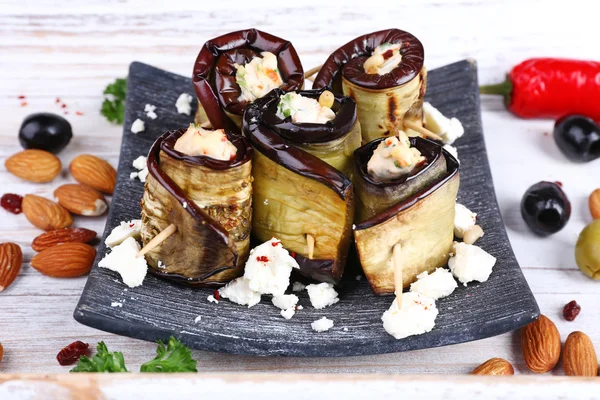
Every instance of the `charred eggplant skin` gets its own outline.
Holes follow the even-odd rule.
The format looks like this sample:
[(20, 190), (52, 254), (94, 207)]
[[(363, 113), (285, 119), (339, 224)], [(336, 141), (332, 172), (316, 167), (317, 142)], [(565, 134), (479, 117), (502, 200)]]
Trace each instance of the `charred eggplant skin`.
[[(354, 200), (352, 183), (346, 175), (317, 157), (301, 149), (278, 133), (263, 117), (263, 113), (268, 109), (262, 106), (270, 100), (264, 98), (258, 100), (249, 106), (244, 114), (243, 129), (255, 150), (253, 160), (254, 181), (253, 186), (253, 235), (260, 241), (267, 240), (274, 236), (281, 240), (285, 248), (293, 252), (303, 274), (318, 280), (336, 283), (342, 276), (351, 240), (351, 227), (354, 216)], [(310, 234), (315, 238), (314, 259), (308, 259), (306, 234)]]
[(281, 88), (287, 91), (302, 89), (304, 82), (304, 72), (298, 54), (290, 42), (267, 33), (254, 29), (247, 29), (226, 34), (210, 40), (204, 44), (195, 61), (193, 71), (193, 82), (195, 91), (199, 101), (196, 122), (201, 123), (206, 118), (210, 123), (212, 127), (226, 128), (233, 131), (239, 131), (241, 123), (241, 117), (249, 102), (239, 101), (241, 90), (235, 79), (236, 70), (234, 63), (244, 64), (262, 52), (272, 52), (278, 57), (278, 68), (284, 82)]
[[(150, 272), (167, 279), (186, 284), (202, 286), (220, 286), (243, 273), (243, 266), (248, 256), (251, 218), (251, 161), (253, 150), (246, 139), (238, 134), (228, 132), (227, 136), (238, 150), (235, 159), (228, 161), (222, 161), (203, 156), (189, 156), (174, 150), (174, 143), (186, 130), (181, 129), (165, 133), (155, 142), (149, 154), (148, 165), (149, 172), (142, 201), (142, 239), (145, 244), (170, 224), (175, 224), (179, 230), (147, 255)], [(210, 184), (214, 185), (209, 194), (206, 186)]]

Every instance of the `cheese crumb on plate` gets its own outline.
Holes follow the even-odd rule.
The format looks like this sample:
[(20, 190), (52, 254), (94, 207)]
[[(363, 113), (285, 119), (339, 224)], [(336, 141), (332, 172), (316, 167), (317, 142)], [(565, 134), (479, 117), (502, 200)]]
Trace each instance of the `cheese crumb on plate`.
[(220, 296), (240, 305), (247, 305), (249, 308), (257, 304), (261, 301), (261, 294), (250, 289), (248, 279), (241, 277), (230, 282), (224, 287), (219, 290)]
[(104, 257), (99, 263), (99, 267), (106, 268), (119, 273), (124, 283), (128, 286), (133, 288), (141, 285), (147, 273), (147, 264), (144, 257), (136, 257), (141, 248), (137, 241), (133, 237), (129, 237), (120, 244), (112, 248), (111, 252)]
[(288, 286), (292, 269), (300, 267), (295, 259), (290, 256), (287, 250), (284, 249), (279, 240), (272, 238), (272, 239), (252, 249), (245, 267), (244, 277), (249, 281), (249, 288), (261, 294), (271, 294), (275, 296), (283, 295)]
[(311, 284), (306, 287), (306, 289), (308, 292), (311, 303), (315, 309), (322, 309), (326, 307), (334, 304), (339, 301), (338, 294), (335, 290), (332, 284), (324, 282), (319, 284)]
[(179, 114), (191, 115), (191, 103), (193, 99), (191, 95), (186, 93), (181, 93), (177, 100), (176, 101), (175, 105)]
[(334, 325), (333, 321), (325, 317), (322, 317), (322, 318), (311, 323), (311, 326), (314, 331), (319, 332), (323, 332), (327, 331), (334, 326)]
[(157, 118), (157, 114), (155, 113), (156, 107), (156, 106), (150, 104), (146, 104), (144, 110), (145, 111), (147, 116), (152, 119), (156, 119)]
[(497, 259), (479, 247), (474, 245), (463, 243), (454, 243), (454, 255), (449, 260), (448, 265), (454, 276), (465, 286), (470, 282), (475, 281), (483, 282), (487, 281), (492, 272), (493, 267)]
[(396, 339), (401, 339), (409, 336), (418, 335), (431, 331), (435, 325), (435, 320), (438, 314), (434, 299), (429, 298), (417, 292), (402, 293), (402, 307), (400, 310), (395, 298), (389, 309), (382, 315), (383, 326), (386, 331)]
[(297, 296), (293, 294), (283, 294), (285, 295), (275, 296), (272, 299), (273, 306), (274, 305), (283, 310), (287, 310), (295, 307), (298, 301), (299, 300)]
[(137, 119), (132, 123), (131, 128), (131, 132), (135, 134), (142, 132), (145, 130), (145, 123), (141, 119)]
[(411, 284), (410, 289), (411, 292), (418, 292), (429, 298), (436, 300), (440, 298), (449, 296), (458, 286), (451, 272), (443, 268), (437, 268), (433, 273), (429, 274), (425, 271), (417, 276), (417, 281)]
[(141, 219), (136, 219), (138, 220), (122, 221), (120, 225), (114, 228), (109, 235), (105, 240), (106, 246), (110, 247), (114, 247), (122, 243), (127, 239), (131, 237), (139, 239), (141, 233), (142, 223)]
[(471, 229), (475, 225), (477, 221), (477, 214), (472, 212), (465, 206), (457, 203), (455, 206), (454, 231), (454, 235), (459, 238), (463, 238), (467, 231)]

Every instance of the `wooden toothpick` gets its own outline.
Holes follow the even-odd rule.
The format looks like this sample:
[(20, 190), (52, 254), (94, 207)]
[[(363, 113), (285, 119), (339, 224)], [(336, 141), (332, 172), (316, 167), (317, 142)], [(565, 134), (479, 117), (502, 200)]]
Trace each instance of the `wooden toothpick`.
[(136, 258), (140, 258), (158, 246), (163, 242), (170, 236), (177, 231), (177, 227), (173, 224), (171, 224), (162, 231), (151, 240), (137, 253)]
[(398, 309), (402, 308), (403, 281), (403, 266), (402, 253), (401, 255), (402, 248), (400, 244), (396, 244), (393, 248), (392, 260), (394, 271), (394, 280), (395, 284), (396, 300), (398, 305)]
[(312, 68), (306, 72), (305, 71), (304, 77), (305, 79), (313, 81), (313, 79), (310, 79), (312, 76), (319, 72), (323, 65), (319, 65), (319, 66)]
[(308, 258), (311, 259), (313, 258), (314, 253), (314, 249), (315, 241), (314, 236), (310, 234), (306, 234), (307, 244), (308, 254)]
[(407, 128), (415, 131), (420, 133), (425, 136), (438, 141), (443, 141), (442, 137), (441, 137), (433, 132), (422, 126), (412, 121), (406, 120), (404, 120), (403, 123), (405, 128)]

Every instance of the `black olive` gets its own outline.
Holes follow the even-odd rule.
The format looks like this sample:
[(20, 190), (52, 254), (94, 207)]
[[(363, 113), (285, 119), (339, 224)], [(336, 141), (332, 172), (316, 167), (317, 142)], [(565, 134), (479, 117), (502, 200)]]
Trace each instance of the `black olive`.
[(58, 153), (67, 146), (72, 137), (72, 129), (70, 123), (64, 118), (58, 115), (49, 113), (37, 113), (32, 114), (25, 118), (19, 131), (19, 139), (23, 148), (28, 149), (39, 149), (48, 151), (54, 153)]
[(568, 115), (556, 121), (554, 128), (554, 138), (557, 145), (568, 158), (574, 161), (585, 162), (593, 160), (600, 157), (600, 127), (590, 118), (580, 115)]
[(523, 218), (531, 230), (537, 234), (544, 236), (558, 232), (566, 225), (570, 217), (571, 211), (571, 205), (565, 194), (558, 183), (542, 181), (530, 187), (525, 193), (521, 202), (521, 213)]

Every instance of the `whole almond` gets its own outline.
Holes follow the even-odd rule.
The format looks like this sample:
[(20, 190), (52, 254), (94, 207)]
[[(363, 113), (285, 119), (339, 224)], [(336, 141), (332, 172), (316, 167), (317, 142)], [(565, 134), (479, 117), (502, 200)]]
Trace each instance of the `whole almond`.
[(70, 171), (75, 180), (82, 184), (86, 185), (107, 194), (111, 194), (114, 192), (114, 188), (116, 181), (116, 171), (109, 163), (102, 159), (91, 155), (79, 155), (70, 163)]
[(60, 160), (54, 155), (46, 151), (35, 149), (28, 149), (15, 154), (5, 161), (5, 166), (8, 171), (17, 176), (28, 181), (38, 183), (43, 183), (52, 181), (59, 175), (62, 168)]
[(36, 195), (27, 195), (23, 198), (22, 205), (23, 212), (28, 220), (35, 226), (43, 230), (51, 230), (64, 228), (72, 225), (73, 221), (69, 212), (58, 204), (52, 201)]
[(563, 353), (563, 363), (565, 375), (570, 376), (598, 376), (598, 359), (592, 342), (588, 336), (584, 333), (579, 331), (575, 331), (570, 334), (565, 341)]
[(33, 257), (30, 265), (43, 274), (48, 276), (60, 278), (68, 278), (81, 276), (87, 274), (90, 270), (96, 255), (96, 251), (92, 246), (82, 243), (64, 243), (44, 250)]
[(3, 358), (4, 350), (2, 345), (0, 342), (0, 362), (1, 362)]
[(87, 186), (79, 184), (66, 184), (57, 188), (54, 192), (54, 196), (59, 204), (74, 214), (86, 216), (98, 216), (104, 214), (108, 207), (103, 195), (99, 191)]
[(589, 206), (591, 214), (594, 219), (600, 219), (600, 188), (595, 190), (591, 193), (591, 194), (589, 198)]
[(514, 369), (510, 362), (504, 359), (500, 358), (491, 358), (473, 370), (470, 374), (477, 375), (484, 375), (501, 376), (514, 375)]
[(11, 243), (0, 244), (0, 292), (1, 292), (13, 283), (20, 271), (22, 262), (22, 253), (21, 249), (17, 244)]
[(521, 330), (522, 348), (524, 358), (527, 365), (530, 370), (536, 373), (544, 373), (553, 369), (558, 362), (560, 356), (561, 348), (560, 334), (554, 323), (544, 315), (540, 315), (539, 319), (522, 328)]
[(40, 252), (48, 248), (53, 247), (59, 244), (75, 242), (82, 243), (87, 243), (96, 238), (96, 232), (83, 228), (65, 228), (63, 229), (53, 230), (42, 234), (35, 238), (32, 243), (32, 249), (35, 251)]

